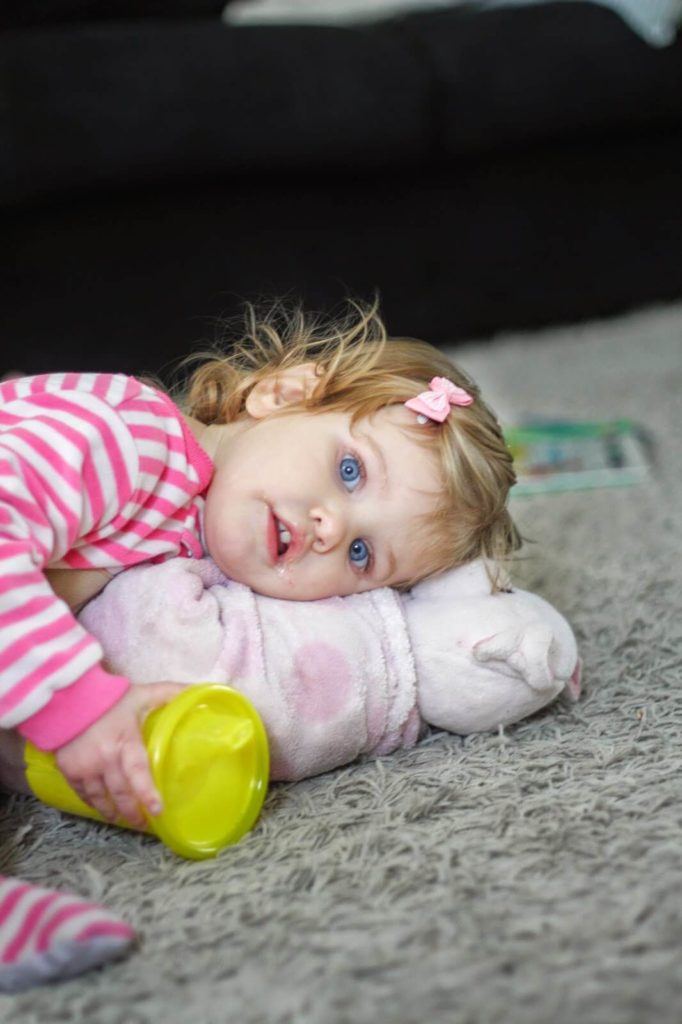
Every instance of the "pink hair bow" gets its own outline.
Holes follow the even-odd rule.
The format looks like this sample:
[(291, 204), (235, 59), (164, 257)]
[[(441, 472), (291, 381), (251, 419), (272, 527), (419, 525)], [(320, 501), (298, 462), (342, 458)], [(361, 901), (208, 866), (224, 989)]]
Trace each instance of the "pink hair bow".
[(474, 399), (466, 390), (457, 386), (446, 377), (435, 377), (430, 382), (429, 389), (408, 400), (404, 404), (407, 408), (419, 414), (419, 418), (422, 423), (426, 418), (437, 422), (443, 422), (449, 414), (451, 405), (466, 406), (471, 405)]

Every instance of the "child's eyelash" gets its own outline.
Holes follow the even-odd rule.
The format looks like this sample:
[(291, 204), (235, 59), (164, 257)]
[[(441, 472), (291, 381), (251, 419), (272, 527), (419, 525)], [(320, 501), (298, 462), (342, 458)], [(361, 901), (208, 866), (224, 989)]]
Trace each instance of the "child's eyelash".
[(364, 461), (358, 451), (351, 450), (348, 454), (357, 461), (359, 467), (361, 480), (364, 482), (367, 478), (367, 474), (365, 465)]
[(366, 565), (362, 571), (362, 575), (366, 575), (370, 574), (373, 570), (374, 564), (374, 557), (373, 550), (368, 543), (368, 560)]

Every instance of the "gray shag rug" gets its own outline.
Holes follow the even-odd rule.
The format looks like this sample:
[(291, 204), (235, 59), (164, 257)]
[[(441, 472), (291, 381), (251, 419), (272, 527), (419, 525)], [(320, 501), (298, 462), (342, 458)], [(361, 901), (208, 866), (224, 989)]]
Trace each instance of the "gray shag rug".
[(473, 374), (507, 424), (527, 414), (590, 418), (634, 417), (651, 432), (657, 457), (652, 481), (644, 486), (515, 499), (514, 510), (529, 544), (516, 579), (554, 602), (574, 624), (585, 663), (583, 700), (576, 706), (561, 703), (506, 732), (466, 738), (434, 733), (417, 749), (297, 784), (272, 787), (260, 823), (245, 840), (210, 863), (181, 862), (153, 839), (64, 816), (27, 798), (12, 797), (1, 805), (1, 870), (103, 901), (137, 927), (142, 945), (123, 962), (46, 989), (0, 999), (0, 1019), (25, 1024), (49, 1022), (247, 1024), (408, 1024), (430, 1020), (461, 1024), (621, 1024), (677, 1024), (682, 1018), (682, 683), (682, 309), (681, 305), (636, 313), (619, 319), (496, 339), (490, 344), (459, 347), (454, 357)]

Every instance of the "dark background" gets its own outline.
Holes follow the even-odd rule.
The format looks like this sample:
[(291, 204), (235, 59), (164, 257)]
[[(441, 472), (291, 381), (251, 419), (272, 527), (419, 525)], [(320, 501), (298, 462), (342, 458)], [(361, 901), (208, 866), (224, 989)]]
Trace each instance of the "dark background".
[(280, 27), (226, 28), (215, 17), (216, 4), (45, 4), (9, 5), (0, 22), (0, 214), (2, 221), (0, 280), (0, 370), (99, 369), (167, 373), (173, 363), (217, 334), (216, 318), (235, 313), (243, 302), (279, 294), (327, 310), (348, 294), (369, 299), (378, 289), (390, 331), (442, 343), (606, 314), (682, 296), (682, 146), (682, 44), (655, 51), (630, 31), (614, 13), (594, 5), (567, 3), (484, 12), (459, 8), (354, 28)]

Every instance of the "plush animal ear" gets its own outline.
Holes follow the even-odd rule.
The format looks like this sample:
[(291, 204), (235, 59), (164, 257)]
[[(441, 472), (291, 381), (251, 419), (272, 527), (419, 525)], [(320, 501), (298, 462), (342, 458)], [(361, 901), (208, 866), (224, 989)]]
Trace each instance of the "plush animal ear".
[(271, 414), (282, 410), (288, 406), (308, 399), (319, 382), (315, 364), (311, 362), (275, 371), (255, 384), (246, 398), (245, 407), (247, 414), (255, 419), (261, 419)]
[(542, 691), (553, 688), (555, 677), (554, 657), (556, 652), (556, 642), (551, 629), (543, 623), (537, 621), (519, 629), (512, 627), (484, 639), (475, 644), (473, 651), (475, 659), (479, 662), (501, 661), (505, 663), (521, 676), (532, 689)]

